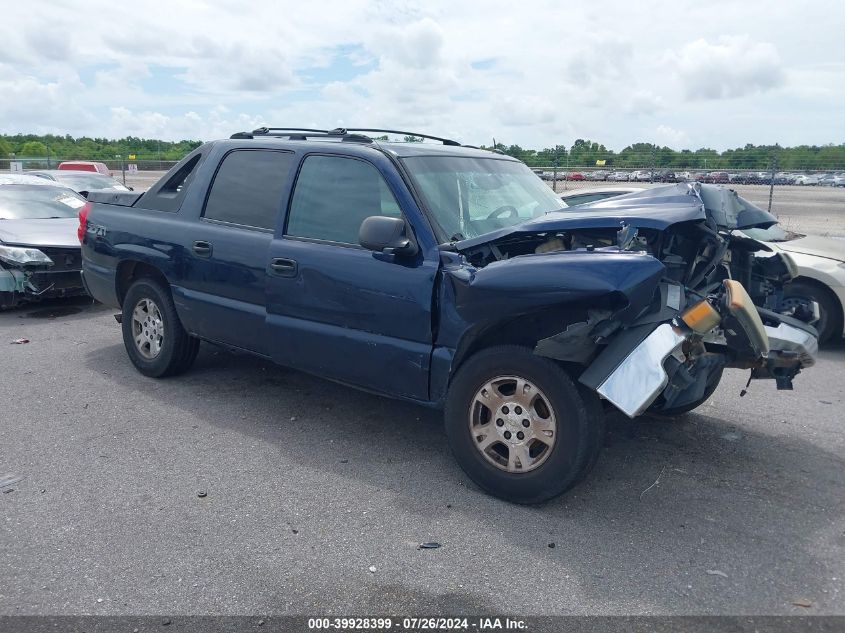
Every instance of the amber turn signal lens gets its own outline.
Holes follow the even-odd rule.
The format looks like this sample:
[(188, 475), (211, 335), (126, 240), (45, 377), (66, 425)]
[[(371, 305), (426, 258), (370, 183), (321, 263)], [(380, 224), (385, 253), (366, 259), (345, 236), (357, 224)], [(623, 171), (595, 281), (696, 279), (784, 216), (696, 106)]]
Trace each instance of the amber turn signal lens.
[(719, 313), (712, 307), (708, 301), (702, 300), (692, 306), (682, 313), (681, 318), (687, 326), (696, 332), (703, 334), (711, 330), (719, 324), (721, 320)]

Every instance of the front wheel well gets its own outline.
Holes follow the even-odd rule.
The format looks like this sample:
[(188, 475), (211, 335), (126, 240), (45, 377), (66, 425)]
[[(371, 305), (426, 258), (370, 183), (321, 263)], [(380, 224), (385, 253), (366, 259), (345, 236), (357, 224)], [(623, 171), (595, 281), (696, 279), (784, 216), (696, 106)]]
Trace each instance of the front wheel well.
[(161, 283), (165, 288), (169, 289), (169, 282), (163, 273), (156, 267), (143, 262), (132, 260), (126, 260), (120, 262), (117, 269), (116, 280), (116, 291), (119, 304), (121, 306), (128, 290), (135, 281), (142, 278), (148, 278), (153, 279)]
[(835, 335), (841, 334), (843, 329), (843, 319), (845, 319), (845, 308), (837, 295), (824, 283), (813, 278), (803, 276), (799, 276), (791, 280), (791, 284), (802, 284), (811, 286), (820, 292), (829, 300), (836, 310), (835, 319)]
[[(506, 345), (511, 345), (526, 348), (533, 351), (538, 341), (564, 330), (572, 323), (581, 319), (585, 315), (574, 311), (566, 318), (549, 319), (547, 315), (530, 315), (493, 325), (473, 335), (465, 336), (459, 344), (452, 362), (451, 375), (452, 377), (469, 358), (486, 349)], [(563, 367), (572, 375), (579, 375), (578, 364), (550, 359)]]

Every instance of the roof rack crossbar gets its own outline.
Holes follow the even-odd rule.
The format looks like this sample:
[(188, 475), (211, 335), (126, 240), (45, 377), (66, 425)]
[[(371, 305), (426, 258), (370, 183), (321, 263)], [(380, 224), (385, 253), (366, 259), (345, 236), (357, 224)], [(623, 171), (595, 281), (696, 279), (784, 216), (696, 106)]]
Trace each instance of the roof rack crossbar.
[(348, 132), (366, 132), (399, 134), (405, 136), (410, 136), (439, 141), (445, 145), (456, 146), (460, 146), (461, 144), (454, 140), (436, 136), (412, 132), (388, 129), (368, 128), (354, 128), (348, 127), (343, 129)]

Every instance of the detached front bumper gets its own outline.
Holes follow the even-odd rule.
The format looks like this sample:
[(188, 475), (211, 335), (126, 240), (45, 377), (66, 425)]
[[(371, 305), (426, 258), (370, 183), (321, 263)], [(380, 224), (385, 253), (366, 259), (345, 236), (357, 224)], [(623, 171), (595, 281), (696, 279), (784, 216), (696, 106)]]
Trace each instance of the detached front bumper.
[(725, 367), (751, 369), (753, 379), (775, 379), (778, 389), (792, 389), (792, 380), (802, 369), (813, 365), (818, 348), (817, 336), (813, 328), (799, 321), (764, 311), (759, 314), (743, 301), (737, 301), (732, 309), (728, 305), (722, 327), (725, 331), (715, 330), (706, 336), (707, 352), (694, 361), (685, 353), (693, 339), (705, 340), (679, 319), (632, 329), (620, 335), (600, 354), (580, 377), (580, 382), (598, 393), (632, 419), (641, 414), (669, 389), (676, 376), (681, 379), (671, 389), (689, 389), (688, 393), (702, 394), (712, 372)]

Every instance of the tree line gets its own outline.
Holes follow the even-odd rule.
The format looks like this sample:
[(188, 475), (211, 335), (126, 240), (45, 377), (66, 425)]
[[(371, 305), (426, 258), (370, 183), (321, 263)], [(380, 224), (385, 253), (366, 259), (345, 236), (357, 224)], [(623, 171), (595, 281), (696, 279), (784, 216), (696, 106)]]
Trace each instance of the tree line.
[(608, 149), (602, 144), (590, 140), (578, 139), (569, 147), (559, 145), (541, 150), (525, 149), (517, 145), (496, 144), (484, 149), (494, 149), (519, 159), (532, 167), (551, 167), (556, 165), (561, 169), (580, 167), (644, 168), (715, 170), (768, 170), (774, 168), (780, 170), (845, 170), (845, 143), (837, 145), (803, 145), (795, 147), (783, 147), (777, 144), (757, 146), (748, 143), (742, 148), (729, 149), (721, 152), (708, 148), (676, 150), (648, 143), (635, 143), (618, 152)]
[(16, 135), (0, 135), (0, 160), (12, 158), (12, 154), (18, 158), (52, 158), (94, 160), (113, 160), (117, 156), (127, 159), (131, 155), (135, 155), (136, 160), (150, 160), (177, 161), (203, 143), (201, 141), (183, 140), (174, 142), (154, 139), (145, 139), (131, 136), (116, 140), (103, 138), (79, 137), (50, 135), (18, 134)]
[[(601, 166), (617, 168), (644, 168), (720, 170), (725, 169), (769, 170), (774, 167), (779, 170), (845, 170), (845, 144), (807, 145), (792, 147), (747, 144), (743, 147), (719, 151), (707, 148), (677, 150), (645, 142), (632, 144), (617, 152), (597, 142), (586, 139), (578, 139), (570, 146), (562, 145), (536, 150), (498, 142), (493, 146), (483, 148), (496, 150), (519, 159), (533, 167), (551, 167), (568, 168)], [(152, 160), (177, 161), (202, 143), (197, 140), (165, 141), (128, 136), (120, 139), (23, 134), (11, 135), (0, 135), (0, 160), (14, 157), (25, 158), (67, 158), (91, 160), (113, 160), (117, 155), (126, 159), (133, 154), (138, 161)], [(419, 141), (414, 136), (405, 141)]]

